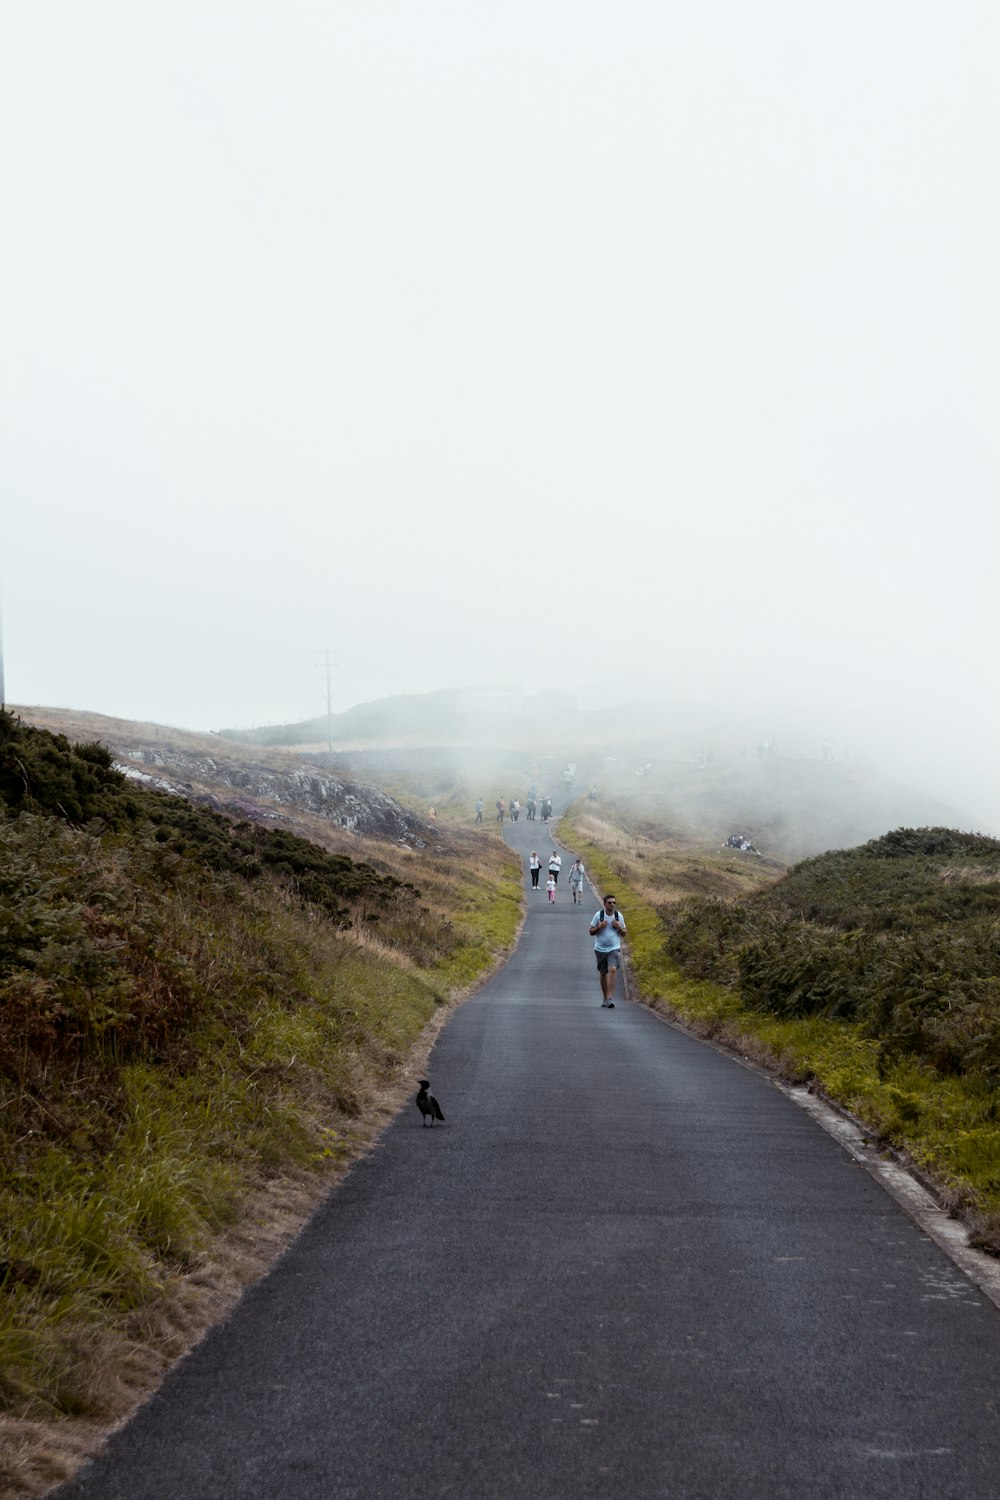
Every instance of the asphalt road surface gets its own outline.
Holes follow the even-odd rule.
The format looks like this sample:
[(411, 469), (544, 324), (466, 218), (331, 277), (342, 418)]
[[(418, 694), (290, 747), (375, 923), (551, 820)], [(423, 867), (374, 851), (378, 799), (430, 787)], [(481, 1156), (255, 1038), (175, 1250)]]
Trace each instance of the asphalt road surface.
[[(781, 1499), (997, 1500), (1000, 1490), (1000, 1316), (847, 1153), (766, 1079), (626, 1002), (602, 1011), (588, 925), (598, 898), (571, 906), (565, 857), (556, 906), (529, 890), (529, 916), (514, 959), (446, 1025), (428, 1069), (447, 1122), (430, 1130), (410, 1105), (325, 1204), (274, 1270), (173, 1374), (95, 1464), (57, 1493), (66, 1500), (384, 1500), (413, 1495), (493, 1500)], [(552, 832), (523, 818), (506, 836), (525, 856), (533, 845), (548, 859)]]

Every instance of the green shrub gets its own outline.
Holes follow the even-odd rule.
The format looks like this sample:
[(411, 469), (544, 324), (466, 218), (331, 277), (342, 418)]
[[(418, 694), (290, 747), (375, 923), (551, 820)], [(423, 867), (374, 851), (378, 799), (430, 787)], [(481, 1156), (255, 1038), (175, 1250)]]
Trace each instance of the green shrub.
[(979, 1073), (991, 1086), (1000, 1081), (1000, 842), (980, 835), (938, 828), (894, 831), (855, 850), (837, 851), (802, 862), (767, 891), (738, 902), (692, 900), (666, 916), (668, 953), (685, 973), (736, 988), (745, 1004), (783, 1019), (812, 1016), (860, 1023), (867, 1035), (879, 1040), (883, 1062), (905, 1055), (921, 1059), (941, 1073)]
[(155, 846), (156, 874), (166, 884), (175, 882), (181, 870), (177, 859), (195, 862), (202, 870), (235, 875), (252, 882), (268, 872), (282, 880), (299, 898), (317, 905), (335, 921), (348, 921), (348, 904), (364, 896), (380, 901), (400, 892), (416, 895), (412, 887), (344, 855), (334, 855), (290, 831), (263, 828), (247, 820), (236, 824), (224, 816), (153, 789), (132, 785), (113, 767), (109, 753), (101, 744), (74, 746), (64, 737), (23, 725), (10, 714), (0, 710), (0, 806), (14, 819), (24, 814), (43, 814), (78, 827), (89, 824), (133, 838), (137, 832)]

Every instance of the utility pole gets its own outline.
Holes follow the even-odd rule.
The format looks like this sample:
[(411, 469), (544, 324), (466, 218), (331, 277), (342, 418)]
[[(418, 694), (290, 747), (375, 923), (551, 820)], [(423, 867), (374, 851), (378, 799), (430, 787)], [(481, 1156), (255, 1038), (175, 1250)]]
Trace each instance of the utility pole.
[(325, 655), (326, 687), (327, 697), (328, 743), (328, 753), (332, 754), (333, 743), (332, 738), (332, 698), (330, 668), (330, 657), (329, 648), (326, 648)]
[(324, 652), (326, 683), (327, 714), (328, 734), (328, 753), (332, 753), (333, 744), (332, 735), (332, 699), (331, 676), (330, 651), (327, 647)]

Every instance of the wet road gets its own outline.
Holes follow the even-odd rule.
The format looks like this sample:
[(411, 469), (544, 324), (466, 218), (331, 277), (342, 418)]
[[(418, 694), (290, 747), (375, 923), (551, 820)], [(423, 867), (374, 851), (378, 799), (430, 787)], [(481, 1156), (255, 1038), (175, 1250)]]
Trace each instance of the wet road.
[[(835, 1142), (767, 1080), (627, 1003), (603, 1011), (587, 926), (598, 900), (572, 908), (566, 855), (556, 906), (531, 891), (525, 931), (513, 961), (448, 1023), (431, 1055), (430, 1076), (448, 1123), (428, 1130), (410, 1105), (336, 1191), (276, 1268), (171, 1376), (159, 1394), (110, 1444), (106, 1456), (57, 1494), (65, 1500), (383, 1500), (415, 1493), (430, 1497), (715, 1500), (796, 1497), (995, 1500), (1000, 1492), (1000, 1315)], [(525, 856), (533, 843), (547, 859), (546, 829), (522, 819), (507, 837)]]

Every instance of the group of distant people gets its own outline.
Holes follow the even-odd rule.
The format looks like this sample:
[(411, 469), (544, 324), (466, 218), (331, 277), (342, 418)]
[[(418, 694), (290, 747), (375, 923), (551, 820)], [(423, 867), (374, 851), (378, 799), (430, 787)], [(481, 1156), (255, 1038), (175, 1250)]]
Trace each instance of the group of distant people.
[[(548, 862), (546, 887), (549, 903), (555, 904), (557, 886), (562, 866), (562, 859), (557, 850), (553, 849)], [(568, 883), (573, 896), (573, 905), (582, 904), (585, 870), (582, 860), (577, 856), (569, 872)], [(536, 850), (531, 850), (529, 857), (529, 870), (532, 889), (539, 889), (542, 861)]]
[[(539, 798), (535, 792), (529, 792), (525, 805), (526, 821), (535, 821), (540, 810), (543, 823), (552, 817), (552, 800), (547, 795)], [(500, 797), (495, 800), (496, 822), (502, 825), (508, 817), (513, 822), (518, 822), (522, 809), (519, 799), (511, 798), (509, 803)], [(475, 803), (475, 824), (483, 824), (484, 802), (480, 796)]]
[[(601, 1008), (614, 1008), (614, 994), (622, 960), (622, 939), (627, 933), (625, 921), (618, 909), (614, 895), (608, 894), (589, 925), (588, 932), (593, 939), (601, 992)], [(552, 817), (552, 801), (549, 795), (539, 795), (537, 785), (532, 783), (525, 801), (526, 821), (535, 821), (539, 813), (544, 824)], [(547, 862), (545, 886), (548, 904), (555, 905), (563, 861), (559, 851), (553, 848)], [(567, 880), (574, 907), (583, 905), (586, 873), (582, 859), (576, 856), (569, 870)], [(508, 819), (516, 824), (523, 809), (515, 796), (508, 801), (499, 796), (495, 801), (496, 822), (501, 825)], [(540, 890), (544, 861), (537, 851), (531, 850), (528, 862), (531, 889)], [(475, 803), (475, 824), (483, 824), (485, 807), (481, 796)], [(564, 778), (567, 789), (572, 785), (573, 768), (567, 768)], [(587, 798), (593, 802), (597, 796), (596, 786), (592, 785)]]
[[(618, 909), (614, 895), (608, 894), (587, 928), (593, 939), (601, 992), (601, 1008), (614, 1008), (614, 994), (622, 960), (622, 939), (627, 933), (625, 921)], [(540, 890), (544, 867), (547, 904), (555, 906), (563, 861), (558, 849), (552, 849), (546, 863), (536, 850), (531, 850), (528, 860), (531, 890)], [(576, 855), (568, 872), (567, 880), (574, 907), (583, 905), (586, 874), (583, 860)], [(528, 792), (525, 805), (527, 820), (534, 820), (540, 811), (543, 823), (552, 816), (552, 803), (549, 795), (539, 796), (537, 786), (534, 782)], [(506, 801), (499, 796), (495, 801), (497, 824), (503, 824), (508, 817), (513, 823), (518, 821), (521, 809), (517, 797)], [(484, 803), (481, 797), (475, 803), (475, 823), (483, 824)], [(596, 787), (592, 786), (588, 796), (596, 801)]]
[(738, 833), (734, 833), (729, 836), (725, 843), (724, 848), (740, 849), (743, 852), (752, 852), (759, 855), (760, 851), (755, 847), (753, 843), (742, 834)]

